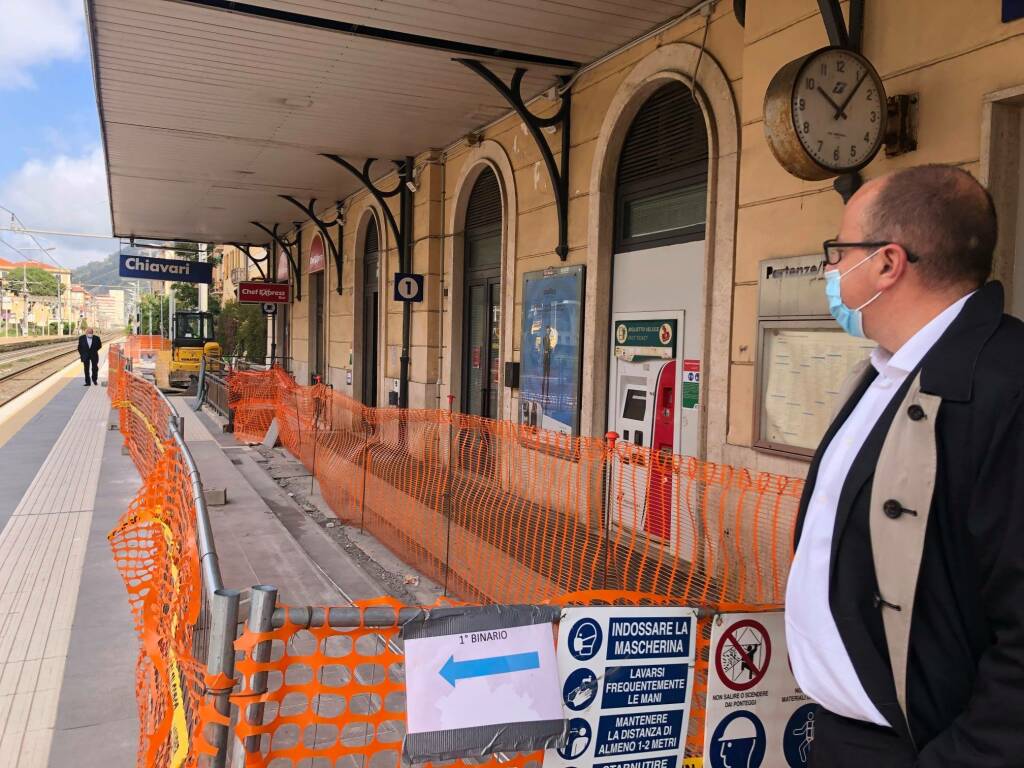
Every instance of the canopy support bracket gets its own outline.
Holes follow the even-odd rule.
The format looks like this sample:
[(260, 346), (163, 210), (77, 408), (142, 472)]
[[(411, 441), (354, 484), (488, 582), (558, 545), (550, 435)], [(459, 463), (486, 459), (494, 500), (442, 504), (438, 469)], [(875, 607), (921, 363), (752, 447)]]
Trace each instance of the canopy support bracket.
[[(413, 208), (412, 194), (414, 186), (414, 158), (409, 156), (401, 160), (393, 160), (398, 172), (398, 184), (391, 190), (381, 190), (370, 177), (370, 169), (377, 158), (366, 158), (361, 169), (340, 156), (332, 154), (321, 155), (343, 167), (361, 183), (378, 204), (396, 243), (399, 259), (399, 271), (405, 273), (412, 272), (411, 248)], [(398, 407), (408, 409), (411, 354), (411, 302), (402, 302), (402, 346), (400, 360), (399, 390)], [(396, 220), (386, 200), (397, 195), (400, 197), (400, 220)]]
[(230, 243), (246, 256), (250, 263), (255, 266), (263, 280), (267, 280), (267, 273), (263, 266), (269, 259), (269, 248), (267, 255), (260, 260), (253, 256), (251, 250), (252, 246), (246, 244), (236, 243)]
[[(571, 89), (566, 88), (560, 95), (560, 107), (553, 116), (543, 117), (535, 115), (526, 104), (522, 94), (522, 83), (527, 70), (523, 68), (516, 68), (510, 84), (506, 84), (503, 80), (479, 60), (458, 58), (457, 62), (467, 67), (488, 82), (506, 101), (523, 121), (534, 140), (545, 164), (554, 193), (558, 226), (558, 241), (555, 251), (562, 262), (568, 258), (569, 156), (570, 148)], [(553, 153), (543, 134), (543, 128), (556, 127), (561, 133), (561, 152), (558, 165)], [(564, 75), (560, 79), (564, 88), (568, 80)]]
[(288, 261), (290, 274), (293, 278), (295, 285), (295, 301), (301, 301), (301, 283), (299, 270), (292, 252), (292, 248), (300, 245), (300, 239), (297, 235), (294, 241), (289, 241), (282, 235), (278, 234), (279, 224), (274, 224), (271, 229), (256, 221), (249, 222), (270, 236), (275, 244), (280, 247)]
[[(291, 195), (278, 195), (283, 199), (291, 203), (305, 214), (310, 221), (314, 223), (321, 234), (329, 251), (337, 272), (337, 294), (342, 295), (342, 250), (340, 245), (343, 231), (343, 218), (341, 214), (342, 204), (339, 200), (336, 204), (337, 218), (332, 222), (328, 223), (317, 216), (315, 212), (316, 198), (311, 199), (307, 206)], [(330, 228), (338, 228), (339, 235), (337, 245), (330, 233)]]

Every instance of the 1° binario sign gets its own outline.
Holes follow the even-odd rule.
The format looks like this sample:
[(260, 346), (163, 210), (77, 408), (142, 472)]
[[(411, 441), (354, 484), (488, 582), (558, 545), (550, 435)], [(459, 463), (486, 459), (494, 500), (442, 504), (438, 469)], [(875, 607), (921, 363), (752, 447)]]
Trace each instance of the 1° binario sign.
[(129, 254), (120, 254), (119, 275), (123, 277), (180, 282), (209, 284), (212, 280), (212, 264), (205, 262), (165, 259)]
[(569, 608), (563, 612), (558, 639), (558, 664), (562, 687), (563, 706), (570, 718), (567, 741), (563, 748), (545, 751), (544, 768), (582, 768), (679, 768), (690, 717), (696, 624), (696, 612), (686, 608)]

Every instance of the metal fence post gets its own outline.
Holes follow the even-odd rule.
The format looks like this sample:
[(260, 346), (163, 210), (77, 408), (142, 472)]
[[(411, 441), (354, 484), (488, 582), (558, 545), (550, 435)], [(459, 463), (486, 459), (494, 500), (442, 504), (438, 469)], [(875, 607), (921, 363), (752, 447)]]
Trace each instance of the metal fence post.
[[(273, 627), (273, 617), (277, 596), (277, 587), (256, 584), (251, 591), (248, 631), (261, 633), (271, 631)], [(237, 768), (241, 768), (246, 762), (244, 753), (254, 753), (260, 750), (261, 737), (256, 734), (245, 739), (244, 752), (234, 752), (232, 763)], [(247, 693), (258, 695), (267, 692), (268, 672), (262, 671), (253, 674)], [(272, 641), (259, 642), (252, 651), (252, 660), (258, 662), (266, 662), (270, 660), (272, 648)], [(264, 703), (249, 704), (244, 715), (249, 724), (262, 724), (264, 709)]]
[[(207, 662), (207, 671), (210, 676), (222, 674), (229, 678), (233, 678), (235, 656), (234, 643), (237, 631), (239, 599), (241, 593), (237, 590), (223, 589), (215, 591), (211, 601), (211, 614), (210, 637)], [(211, 762), (211, 768), (225, 768), (230, 744), (230, 726), (216, 725), (213, 730), (212, 741), (217, 750)], [(230, 718), (229, 690), (218, 690), (214, 695), (214, 705), (218, 713)]]
[(367, 428), (365, 417), (363, 418), (364, 436), (364, 440), (362, 452), (362, 471), (361, 490), (359, 502), (360, 506), (360, 533), (364, 533), (365, 521), (365, 509), (366, 481), (367, 477), (369, 452), (368, 448), (369, 444), (370, 432)]
[(446, 537), (444, 583), (444, 597), (448, 594), (451, 551), (451, 533), (452, 521), (451, 498), (452, 466), (454, 460), (453, 449), (453, 411), (455, 396), (449, 393), (448, 398), (449, 409), (448, 418), (448, 460), (446, 466), (446, 473), (443, 498), (444, 504), (444, 512), (446, 520)]
[(614, 464), (616, 453), (616, 442), (619, 436), (616, 431), (608, 431), (606, 435), (606, 447), (604, 477), (605, 486), (602, 527), (602, 539), (604, 547), (604, 571), (602, 589), (608, 589), (608, 583), (610, 572), (610, 561), (611, 549), (610, 532), (612, 517), (612, 505), (614, 494), (613, 480)]

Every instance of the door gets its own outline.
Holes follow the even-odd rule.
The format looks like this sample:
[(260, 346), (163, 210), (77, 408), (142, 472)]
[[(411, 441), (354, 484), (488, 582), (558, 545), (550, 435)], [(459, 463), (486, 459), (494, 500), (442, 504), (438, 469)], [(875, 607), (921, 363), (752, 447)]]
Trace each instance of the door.
[(362, 325), (363, 329), (362, 368), (362, 399), (364, 404), (371, 407), (376, 407), (378, 394), (379, 334), (378, 320), (379, 316), (379, 263), (376, 252), (372, 258), (367, 258), (364, 265), (364, 288)]
[(498, 417), (499, 354), (500, 328), (500, 298), (501, 286), (499, 278), (481, 278), (473, 281), (467, 286), (466, 319), (466, 343), (467, 353), (465, 357), (463, 411), (467, 413), (493, 419)]
[(311, 287), (313, 295), (311, 308), (312, 314), (313, 332), (312, 336), (314, 347), (312, 359), (311, 383), (315, 383), (317, 375), (322, 382), (326, 383), (325, 324), (325, 318), (324, 273), (321, 271), (311, 274)]
[(464, 258), (464, 297), (465, 315), (463, 321), (462, 412), (492, 419), (499, 418), (501, 307), (501, 287), (502, 213), (500, 188), (495, 173), (489, 168), (483, 170), (474, 184), (467, 207)]

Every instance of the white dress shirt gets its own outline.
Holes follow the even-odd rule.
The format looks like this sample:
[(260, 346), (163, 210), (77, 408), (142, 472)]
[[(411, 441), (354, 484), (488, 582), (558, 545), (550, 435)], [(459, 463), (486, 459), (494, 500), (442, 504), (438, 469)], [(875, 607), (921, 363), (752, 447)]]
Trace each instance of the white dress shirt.
[(832, 541), (840, 495), (851, 467), (873, 427), (905, 380), (957, 316), (971, 294), (967, 294), (936, 316), (892, 355), (878, 346), (871, 354), (871, 362), (878, 373), (831, 442), (822, 457), (787, 586), (785, 615), (788, 652), (795, 677), (804, 694), (835, 714), (880, 725), (890, 725), (867, 695), (855, 671), (834, 620), (829, 601), (829, 582)]

